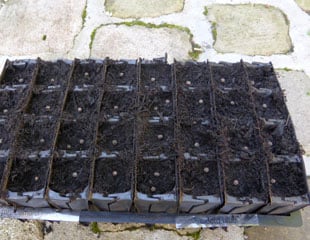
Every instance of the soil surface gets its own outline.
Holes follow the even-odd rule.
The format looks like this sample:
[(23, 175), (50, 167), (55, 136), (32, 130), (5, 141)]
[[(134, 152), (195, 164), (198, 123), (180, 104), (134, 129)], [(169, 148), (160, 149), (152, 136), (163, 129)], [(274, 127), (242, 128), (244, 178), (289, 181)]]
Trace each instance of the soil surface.
[(101, 110), (100, 116), (101, 120), (108, 119), (114, 116), (118, 116), (123, 118), (130, 117), (133, 115), (136, 108), (135, 101), (136, 101), (136, 97), (134, 93), (132, 92), (104, 92), (102, 101)]
[(160, 90), (162, 85), (163, 86), (168, 89), (171, 89), (172, 83), (172, 70), (171, 65), (163, 64), (158, 63), (160, 64), (142, 64), (141, 67), (141, 80), (140, 86), (142, 91), (149, 91)]
[(53, 146), (55, 135), (55, 119), (50, 119), (28, 118), (24, 118), (23, 126), (19, 133), (17, 143), (19, 151), (19, 154), (26, 151), (28, 152), (35, 151), (51, 150)]
[[(185, 64), (177, 63), (175, 67), (176, 71), (176, 79), (178, 86), (182, 88), (197, 87), (202, 88), (206, 88), (210, 86), (210, 72), (209, 67), (207, 64), (203, 63), (196, 63), (186, 62)], [(190, 85), (189, 83), (188, 81), (190, 81)]]
[(248, 89), (248, 85), (246, 77), (245, 78), (243, 67), (241, 63), (236, 63), (232, 64), (211, 64), (213, 84), (215, 84), (217, 88), (221, 89), (219, 90), (232, 89), (242, 91), (247, 91)]
[(84, 117), (91, 118), (93, 114), (97, 114), (97, 107), (99, 103), (100, 99), (99, 98), (99, 91), (97, 90), (86, 90), (84, 91), (73, 91), (69, 92), (66, 101), (64, 112), (65, 116), (67, 116), (73, 118), (80, 118)]
[(75, 120), (71, 121), (63, 121), (60, 127), (57, 143), (57, 147), (59, 150), (80, 151), (85, 150), (89, 150), (92, 146), (94, 141), (95, 127), (90, 121), (85, 120), (73, 121)]
[(9, 115), (15, 113), (15, 111), (20, 109), (23, 104), (24, 104), (23, 99), (26, 95), (26, 90), (24, 89), (16, 89), (12, 90), (8, 90), (0, 91), (0, 115)]
[(256, 128), (255, 123), (253, 119), (248, 119), (243, 121), (229, 120), (224, 121), (227, 131), (227, 139), (228, 145), (231, 150), (232, 157), (236, 160), (242, 160), (255, 161), (262, 162), (258, 157), (258, 155), (261, 150), (260, 142), (259, 133)]
[(34, 93), (32, 96), (28, 106), (27, 105), (26, 113), (37, 115), (37, 116), (42, 115), (59, 115), (62, 105), (64, 99), (63, 98), (64, 94), (60, 91), (55, 91), (51, 92), (44, 92)]
[(107, 70), (105, 83), (109, 85), (127, 85), (136, 86), (137, 84), (137, 66), (134, 64), (130, 64), (124, 61), (125, 62), (119, 61), (121, 62), (112, 62), (107, 66)]
[(71, 85), (95, 85), (102, 84), (104, 79), (103, 78), (104, 71), (103, 70), (103, 63), (96, 62), (95, 60), (89, 60), (91, 59), (87, 60), (76, 60), (75, 65), (75, 69), (74, 69), (71, 81)]
[(0, 150), (6, 150), (10, 149), (13, 139), (13, 135), (15, 128), (15, 127), (9, 120), (5, 119), (1, 119), (0, 122), (0, 143)]
[(48, 174), (49, 168), (49, 163), (48, 159), (28, 159), (14, 158), (9, 178), (8, 186), (8, 190), (15, 192), (19, 192), (19, 193), (31, 191), (37, 191), (44, 188), (47, 181)]
[(205, 161), (198, 159), (200, 160), (186, 160), (183, 165), (181, 171), (182, 191), (187, 194), (194, 196), (205, 196), (209, 195), (220, 194), (219, 181), (219, 176), (218, 163), (215, 161)]
[(283, 162), (279, 163), (273, 163), (269, 165), (270, 169), (270, 173), (271, 179), (275, 179), (275, 183), (272, 183), (271, 189), (272, 191), (272, 195), (282, 197), (282, 196), (289, 197), (300, 196), (308, 193), (308, 191), (305, 173), (303, 168), (302, 163), (296, 163)]
[(218, 137), (217, 134), (216, 129), (210, 127), (210, 125), (204, 125), (200, 123), (202, 122), (198, 122), (192, 125), (182, 124), (179, 126), (181, 127), (180, 132), (180, 140), (182, 143), (184, 148), (184, 152), (186, 152), (193, 156), (202, 156), (202, 155), (206, 158), (210, 160), (215, 160)]
[(209, 91), (199, 91), (195, 90), (197, 91), (179, 91), (178, 94), (178, 108), (177, 110), (179, 114), (180, 121), (182, 122), (193, 123), (195, 120), (200, 119), (205, 119), (209, 121), (212, 119), (211, 110), (212, 112), (211, 101), (211, 96)]
[(176, 160), (142, 160), (142, 159), (138, 162), (137, 171), (137, 191), (149, 195), (162, 194), (166, 194), (171, 193), (176, 185), (175, 161)]
[(69, 74), (70, 74), (71, 66), (70, 64), (63, 61), (59, 60), (55, 62), (50, 62), (42, 61), (42, 59), (39, 63), (39, 69), (38, 74), (36, 80), (36, 85), (51, 86), (58, 86), (56, 85), (66, 86), (68, 82)]
[(6, 158), (1, 158), (0, 161), (0, 179), (2, 179), (4, 172), (4, 171), (6, 164)]
[(151, 116), (158, 117), (169, 116), (173, 116), (173, 96), (172, 92), (161, 92), (157, 93), (143, 94), (140, 98), (140, 104), (139, 102), (140, 108), (141, 106), (140, 111), (145, 113), (146, 115)]
[(249, 95), (245, 92), (241, 92), (237, 90), (222, 90), (218, 89), (216, 90), (215, 91), (215, 101), (217, 113), (224, 117), (239, 119), (250, 118), (253, 116), (254, 112), (253, 113), (254, 108), (253, 103), (251, 103), (250, 95)]
[(114, 158), (101, 159), (97, 159), (95, 165), (95, 173), (94, 180), (93, 193), (100, 193), (104, 196), (108, 196), (110, 194), (127, 192), (127, 191), (131, 190), (132, 184), (132, 177), (134, 166), (133, 155), (124, 151), (124, 153)]
[(226, 187), (226, 193), (231, 196), (237, 197), (241, 197), (258, 198), (267, 202), (268, 198), (268, 192), (267, 169), (265, 165), (257, 163), (247, 162), (232, 162), (224, 164), (225, 179)]
[(97, 147), (100, 152), (104, 151), (109, 154), (109, 153), (117, 151), (127, 151), (132, 152), (134, 144), (134, 125), (133, 121), (124, 121), (120, 122), (103, 122), (99, 123), (98, 135), (97, 140)]
[(56, 192), (60, 193), (60, 195), (73, 194), (78, 194), (83, 192), (89, 183), (89, 177), (91, 166), (91, 160), (88, 158), (54, 158), (51, 171), (51, 179), (49, 184), (49, 188)]
[(21, 61), (16, 60), (18, 61), (10, 62), (4, 73), (4, 75), (1, 81), (1, 84), (12, 85), (14, 85), (29, 84), (32, 79), (37, 64), (33, 62)]
[(142, 131), (140, 135), (140, 139), (139, 146), (140, 150), (144, 156), (160, 156), (158, 155), (164, 154), (167, 156), (174, 156), (175, 154), (174, 131), (174, 125), (171, 123), (168, 123), (164, 124), (147, 124), (142, 130)]

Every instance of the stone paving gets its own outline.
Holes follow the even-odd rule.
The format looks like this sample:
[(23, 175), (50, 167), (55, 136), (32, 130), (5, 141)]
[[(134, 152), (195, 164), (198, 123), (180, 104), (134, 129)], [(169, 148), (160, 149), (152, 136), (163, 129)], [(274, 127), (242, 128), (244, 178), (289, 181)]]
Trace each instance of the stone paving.
[[(241, 59), (245, 61), (272, 62), (277, 71), (282, 88), (286, 90), (287, 104), (296, 128), (297, 136), (305, 151), (305, 162), (308, 170), (310, 167), (310, 127), (310, 0), (252, 0), (250, 5), (248, 0), (134, 0), (130, 1), (114, 0), (51, 1), (45, 0), (0, 0), (0, 71), (6, 59), (33, 58), (40, 57), (44, 59), (69, 58), (102, 58), (109, 57), (117, 59), (122, 58), (128, 59), (161, 57), (168, 53), (168, 61), (179, 60), (220, 61), (235, 62)], [(275, 228), (247, 228), (245, 236), (241, 227), (230, 227), (225, 231), (221, 229), (211, 230), (207, 229), (201, 230), (197, 229), (181, 231), (164, 226), (150, 228), (145, 226), (112, 225), (97, 224), (98, 229), (94, 229), (94, 224), (88, 227), (73, 223), (54, 223), (47, 226), (42, 223), (0, 219), (0, 239), (98, 239), (170, 239), (266, 239), (306, 239), (309, 228), (309, 223), (294, 231), (287, 228), (280, 231)], [(310, 215), (308, 208), (302, 214), (306, 222)], [(297, 230), (300, 234), (296, 235)]]

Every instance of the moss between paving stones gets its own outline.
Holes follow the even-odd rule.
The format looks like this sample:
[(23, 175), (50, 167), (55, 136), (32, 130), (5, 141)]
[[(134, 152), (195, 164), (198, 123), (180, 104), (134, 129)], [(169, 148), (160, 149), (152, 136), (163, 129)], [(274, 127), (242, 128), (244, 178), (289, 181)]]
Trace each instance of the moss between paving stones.
[(188, 52), (189, 57), (190, 57), (194, 60), (198, 59), (200, 54), (202, 53), (201, 46), (197, 44), (193, 41), (193, 35), (190, 30), (189, 28), (177, 25), (167, 23), (163, 23), (158, 25), (151, 23), (146, 23), (142, 21), (136, 20), (135, 21), (125, 22), (116, 23), (102, 24), (94, 29), (91, 33), (90, 38), (89, 48), (91, 54), (92, 47), (96, 36), (97, 30), (105, 26), (113, 25), (118, 26), (122, 25), (130, 27), (135, 26), (141, 26), (143, 27), (156, 29), (165, 28), (176, 29), (180, 31), (186, 32), (189, 36), (192, 47), (192, 50)]
[(212, 33), (214, 40), (214, 47), (216, 51), (223, 53), (239, 53), (249, 55), (261, 55), (284, 54), (291, 52), (293, 48), (289, 34), (289, 22), (287, 16), (280, 10), (272, 6), (260, 4), (241, 4), (235, 5), (227, 4), (223, 5), (215, 4), (209, 6), (204, 12), (208, 19), (211, 23)]
[(84, 8), (81, 15), (82, 21), (82, 27), (80, 28), (83, 28), (85, 24), (87, 15), (87, 2), (86, 0)]

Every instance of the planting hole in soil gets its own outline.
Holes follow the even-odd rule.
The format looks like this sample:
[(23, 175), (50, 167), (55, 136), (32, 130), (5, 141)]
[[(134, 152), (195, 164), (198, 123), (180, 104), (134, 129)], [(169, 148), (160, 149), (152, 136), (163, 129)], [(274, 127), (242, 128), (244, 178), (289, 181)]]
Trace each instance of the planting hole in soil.
[(138, 162), (137, 175), (137, 191), (152, 196), (150, 195), (163, 194), (167, 194), (173, 191), (173, 190), (176, 185), (175, 164), (175, 160), (153, 160), (147, 159), (149, 160), (141, 160)]
[(73, 85), (96, 85), (100, 83), (103, 83), (103, 73), (102, 69), (104, 64), (94, 60), (90, 60), (76, 60), (75, 64), (75, 68), (73, 72), (71, 83)]
[(89, 177), (91, 166), (91, 160), (88, 158), (74, 157), (76, 158), (54, 158), (51, 171), (51, 179), (49, 184), (49, 188), (54, 191), (59, 193), (60, 195), (73, 194), (78, 194), (83, 192), (89, 183)]
[(106, 197), (110, 194), (123, 193), (131, 190), (132, 180), (133, 162), (133, 157), (131, 153), (124, 151), (123, 154), (119, 154), (116, 158), (101, 158), (96, 160), (95, 167), (95, 173), (94, 180), (93, 193), (100, 193)]
[(99, 103), (99, 91), (97, 90), (89, 90), (87, 91), (73, 91), (69, 92), (67, 97), (66, 102), (64, 113), (65, 114), (67, 114), (72, 117), (79, 118), (82, 116), (90, 117), (94, 114), (95, 114), (97, 110), (97, 106)]
[(7, 122), (9, 121), (5, 119), (0, 119), (0, 150), (6, 150), (10, 149), (12, 142), (14, 135), (13, 137), (14, 131), (14, 123)]
[(305, 173), (303, 167), (301, 163), (283, 162), (273, 163), (269, 165), (270, 171), (271, 183), (271, 187), (272, 195), (280, 197), (291, 197), (305, 195), (308, 191)]
[(256, 198), (267, 201), (268, 197), (268, 191), (267, 170), (266, 166), (262, 163), (253, 163), (245, 161), (241, 161), (239, 162), (232, 162), (224, 164), (224, 169), (226, 192), (229, 196), (239, 197), (243, 197)]
[(176, 78), (178, 86), (189, 88), (190, 87), (208, 88), (209, 87), (210, 79), (210, 75), (209, 66), (205, 63), (194, 63), (188, 62), (184, 64), (178, 63), (175, 65), (176, 73)]
[(129, 63), (125, 61), (113, 62), (113, 61), (107, 66), (106, 79), (105, 83), (109, 85), (132, 85), (136, 86), (137, 82), (137, 68), (136, 64), (129, 64)]
[(142, 90), (161, 90), (159, 89), (166, 90), (171, 89), (172, 81), (172, 70), (170, 65), (164, 64), (154, 64), (150, 63), (152, 64), (142, 64), (141, 67), (141, 86)]
[(217, 89), (215, 92), (215, 100), (217, 112), (221, 115), (226, 117), (239, 119), (250, 118), (254, 115), (253, 109), (253, 105), (249, 95), (246, 93), (242, 93), (237, 90), (223, 90)]
[(30, 61), (32, 62), (20, 60), (15, 60), (17, 61), (10, 62), (4, 72), (4, 75), (2, 79), (1, 84), (12, 85), (20, 85), (29, 84), (34, 74), (35, 69), (37, 65), (35, 61)]
[(29, 105), (27, 106), (26, 113), (37, 115), (58, 115), (60, 114), (60, 110), (62, 103), (63, 99), (63, 95), (62, 92), (58, 91), (55, 91), (51, 92), (46, 92), (34, 93), (31, 98)]
[(210, 122), (211, 114), (210, 91), (180, 91), (178, 94), (178, 105), (179, 117), (182, 122), (191, 122), (195, 121), (192, 119), (209, 119)]
[(97, 142), (97, 147), (100, 152), (104, 151), (105, 152), (109, 154), (110, 153), (117, 151), (122, 151), (124, 150), (129, 151), (133, 151), (134, 141), (133, 132), (134, 134), (134, 128), (133, 121), (122, 121), (120, 122), (103, 122), (99, 123), (99, 126)]
[(167, 116), (171, 116), (173, 113), (173, 102), (172, 93), (170, 92), (159, 92), (161, 93), (145, 94), (140, 97), (140, 106), (142, 106), (141, 112), (145, 112), (147, 115), (152, 116), (160, 116), (158, 117)]
[(25, 95), (26, 91), (23, 89), (15, 89), (13, 90), (8, 90), (0, 91), (0, 115), (7, 115), (11, 114), (20, 108), (23, 103), (22, 98), (26, 96)]
[(53, 146), (55, 135), (55, 125), (56, 123), (54, 119), (41, 118), (24, 118), (23, 126), (19, 133), (17, 145), (18, 145), (19, 153), (26, 151), (37, 151), (50, 150)]
[(136, 95), (132, 92), (104, 92), (103, 97), (101, 105), (101, 111), (100, 115), (102, 120), (104, 119), (108, 119), (114, 116), (118, 116), (123, 118), (134, 115), (136, 106), (135, 105), (135, 101)]
[(183, 193), (190, 195), (197, 196), (206, 196), (211, 195), (220, 194), (218, 164), (214, 161), (205, 161), (200, 159), (198, 160), (185, 160), (184, 164), (182, 165), (181, 172), (182, 189)]
[(227, 88), (238, 89), (241, 91), (248, 91), (248, 87), (243, 68), (241, 63), (235, 63), (233, 64), (212, 64), (211, 66), (212, 72), (212, 76), (215, 84), (219, 89), (223, 90)]
[(60, 128), (58, 137), (57, 138), (57, 148), (60, 150), (78, 151), (87, 150), (91, 150), (89, 149), (93, 146), (94, 138), (94, 124), (92, 124), (92, 122), (85, 120), (77, 120), (75, 121), (63, 121)]
[(45, 186), (49, 169), (49, 160), (43, 158), (39, 159), (37, 158), (33, 159), (27, 158), (28, 159), (19, 158), (15, 158), (12, 165), (11, 172), (9, 178), (8, 187), (7, 187), (9, 191), (21, 193), (26, 192), (42, 190)]
[(59, 60), (55, 62), (51, 62), (39, 60), (39, 69), (38, 74), (36, 80), (36, 85), (55, 86), (57, 85), (66, 86), (67, 84), (71, 68), (71, 64), (70, 63)]
[(215, 153), (217, 145), (217, 134), (216, 130), (210, 127), (210, 125), (205, 125), (200, 122), (196, 122), (196, 124), (191, 125), (185, 124), (181, 124), (180, 135), (180, 139), (184, 148), (184, 151), (192, 156), (203, 156), (210, 160), (215, 160)]
[(172, 156), (172, 157), (176, 155), (174, 148), (174, 130), (172, 122), (168, 122), (164, 124), (153, 124), (145, 123), (148, 125), (143, 126), (143, 129), (141, 129), (139, 146), (143, 156), (160, 156), (162, 153), (166, 156)]

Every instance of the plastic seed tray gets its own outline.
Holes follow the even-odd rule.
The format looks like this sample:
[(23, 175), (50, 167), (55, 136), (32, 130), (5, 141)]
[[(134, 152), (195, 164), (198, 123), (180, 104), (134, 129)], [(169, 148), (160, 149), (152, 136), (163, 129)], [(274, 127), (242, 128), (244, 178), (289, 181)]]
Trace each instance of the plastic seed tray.
[(241, 62), (237, 63), (190, 62), (169, 64), (164, 59), (144, 60), (69, 60), (44, 61), (40, 59), (7, 61), (0, 77), (0, 171), (1, 183), (0, 216), (5, 216), (26, 219), (71, 220), (85, 221), (140, 222), (153, 223), (160, 222), (175, 223), (179, 226), (223, 226), (228, 224), (247, 225), (273, 224), (277, 222), (296, 222), (297, 216), (291, 213), (309, 205), (309, 195), (302, 155), (286, 105), (285, 99), (271, 64)]

